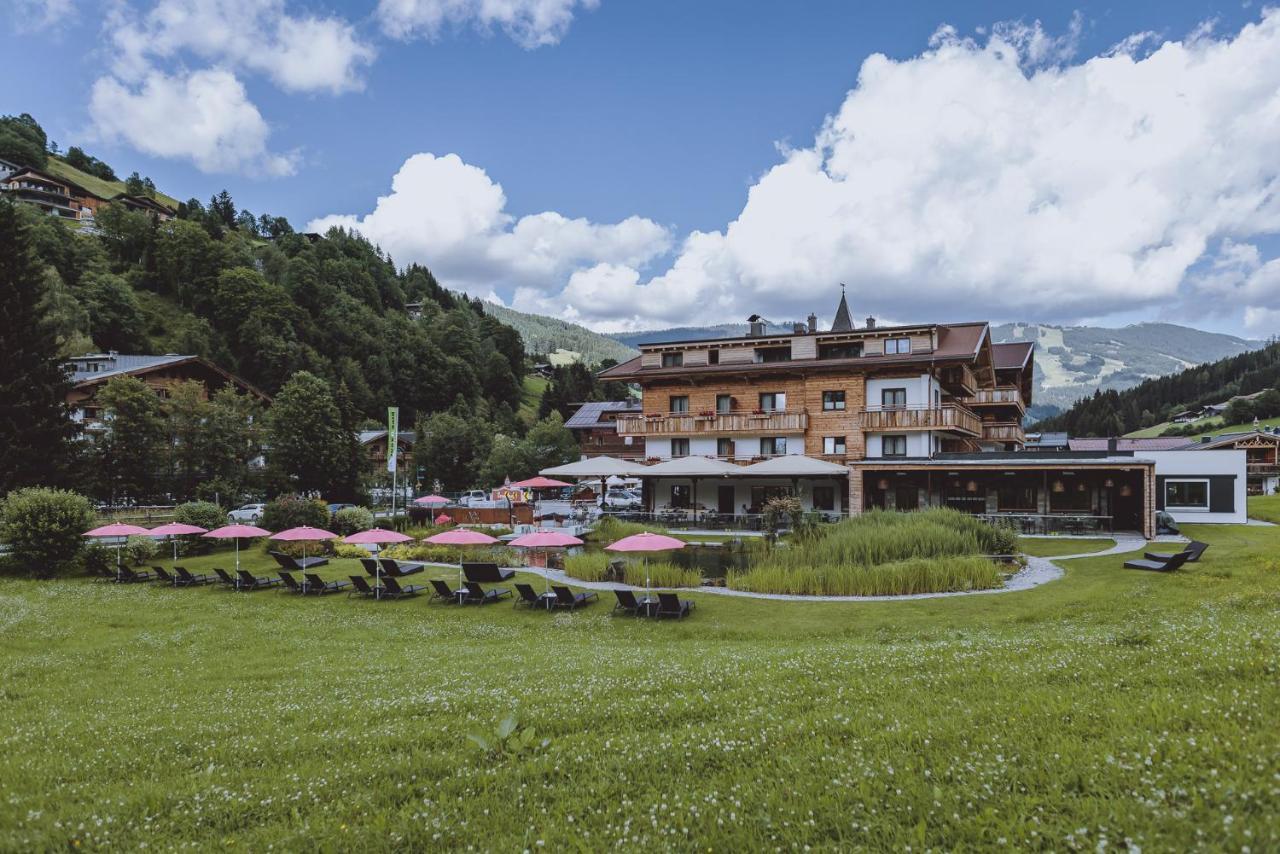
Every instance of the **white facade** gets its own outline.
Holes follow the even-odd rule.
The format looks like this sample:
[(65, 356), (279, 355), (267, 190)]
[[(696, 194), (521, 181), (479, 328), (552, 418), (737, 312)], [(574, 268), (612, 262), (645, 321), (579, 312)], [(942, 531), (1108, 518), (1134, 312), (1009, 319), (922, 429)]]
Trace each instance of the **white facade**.
[(1157, 507), (1163, 507), (1178, 523), (1217, 523), (1242, 524), (1247, 521), (1247, 453), (1243, 450), (1179, 450), (1161, 452), (1143, 451), (1137, 456), (1154, 461), (1157, 486)]
[(919, 458), (927, 457), (941, 450), (941, 437), (933, 431), (910, 431), (901, 433), (866, 433), (866, 449), (865, 453), (867, 458), (893, 457), (884, 453), (885, 437), (900, 436), (904, 437), (906, 442), (906, 454), (901, 456)]
[[(748, 460), (762, 456), (772, 456), (761, 453), (762, 437), (731, 437), (697, 436), (689, 438), (689, 456), (717, 457), (719, 438), (729, 438), (732, 444), (733, 459)], [(644, 438), (645, 457), (649, 459), (672, 459), (672, 438)], [(786, 455), (804, 454), (804, 434), (792, 434), (779, 437), (786, 440)]]
[[(866, 405), (870, 409), (897, 407), (911, 409), (917, 409), (942, 406), (942, 386), (928, 374), (909, 377), (868, 379), (866, 385)], [(867, 458), (877, 458), (899, 456), (918, 458), (928, 457), (941, 450), (941, 437), (930, 431), (910, 431), (897, 433), (890, 432), (869, 432), (865, 434), (866, 444), (865, 454)], [(900, 437), (905, 438), (906, 448), (905, 454), (893, 455), (885, 453), (885, 437)], [(899, 389), (905, 392), (905, 399), (887, 400), (884, 392)]]
[[(707, 477), (698, 479), (696, 496), (690, 491), (691, 502), (700, 505), (700, 511), (720, 512), (721, 489), (733, 489), (732, 512), (743, 515), (753, 504), (753, 488), (759, 488), (792, 491), (792, 481), (785, 478)], [(800, 499), (805, 511), (817, 509), (821, 512), (847, 514), (848, 484), (847, 477), (834, 478), (799, 478), (797, 485)], [(673, 508), (673, 487), (692, 490), (690, 478), (656, 478), (653, 482), (654, 507), (659, 512)], [(815, 488), (825, 491), (824, 502), (830, 500), (830, 508), (814, 508)]]

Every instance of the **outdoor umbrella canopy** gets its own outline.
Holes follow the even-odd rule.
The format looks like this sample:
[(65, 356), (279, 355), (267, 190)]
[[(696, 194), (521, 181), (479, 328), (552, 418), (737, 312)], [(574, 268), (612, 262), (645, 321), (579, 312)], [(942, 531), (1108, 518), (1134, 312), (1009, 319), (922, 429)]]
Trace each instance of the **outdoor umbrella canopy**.
[(441, 505), (447, 505), (450, 501), (445, 497), (433, 494), (421, 497), (414, 500), (415, 504), (428, 506)]
[(177, 537), (183, 535), (204, 534), (208, 530), (199, 526), (175, 522), (162, 525), (149, 531), (149, 536), (155, 537), (166, 536), (170, 538), (173, 546), (173, 562), (176, 566), (177, 554)]
[[(113, 523), (93, 529), (82, 536), (98, 538), (126, 538), (130, 536), (147, 536), (152, 532), (142, 527), (121, 523)], [(120, 560), (121, 543), (117, 542), (116, 546), (117, 554), (117, 582), (120, 578), (121, 566)]]
[(573, 484), (541, 476), (537, 476), (532, 478), (511, 484), (513, 488), (541, 489), (546, 488), (559, 488), (571, 486)]
[(239, 557), (239, 539), (244, 538), (254, 538), (270, 536), (271, 532), (251, 525), (235, 524), (221, 527), (203, 534), (203, 537), (223, 539), (231, 538), (235, 540), (236, 556), (236, 569), (238, 574), (240, 568)]
[[(442, 532), (429, 537), (425, 541), (432, 544), (449, 545), (491, 545), (499, 542), (499, 540), (483, 533), (464, 528), (458, 528)], [(460, 564), (459, 571), (459, 585), (462, 585), (462, 569)]]
[[(509, 545), (525, 548), (554, 548), (578, 545), (583, 545), (583, 541), (577, 537), (556, 531), (535, 531), (510, 540)], [(547, 565), (544, 569), (545, 592), (549, 593), (549, 577), (545, 572), (551, 568)]]
[[(626, 537), (604, 547), (606, 551), (629, 553), (634, 552), (651, 552), (672, 550), (685, 548), (686, 543), (682, 540), (649, 532), (644, 532)], [(646, 601), (648, 598), (650, 583), (647, 561), (646, 564)]]
[[(372, 529), (352, 534), (344, 538), (343, 542), (348, 544), (365, 545), (379, 545), (389, 543), (397, 543), (411, 541), (412, 537), (398, 532), (377, 528)], [(381, 562), (375, 559), (375, 586), (381, 587)]]
[(271, 535), (270, 539), (280, 541), (301, 541), (303, 545), (302, 559), (306, 561), (306, 542), (336, 539), (338, 535), (329, 531), (308, 526), (299, 526)]

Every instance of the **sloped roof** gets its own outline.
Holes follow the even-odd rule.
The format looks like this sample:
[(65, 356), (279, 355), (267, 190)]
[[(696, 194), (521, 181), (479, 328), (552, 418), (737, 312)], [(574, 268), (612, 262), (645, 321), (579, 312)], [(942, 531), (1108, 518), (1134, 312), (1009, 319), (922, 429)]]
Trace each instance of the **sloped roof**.
[(576, 412), (565, 422), (565, 426), (570, 429), (585, 429), (614, 427), (615, 421), (603, 419), (607, 413), (633, 412), (642, 412), (639, 402), (629, 401), (593, 401), (582, 404)]
[(1034, 342), (1008, 342), (1006, 343), (993, 343), (992, 347), (994, 366), (997, 370), (1021, 368), (1025, 366), (1034, 348)]
[[(388, 431), (384, 430), (366, 430), (358, 432), (358, 440), (361, 445), (366, 445), (372, 442), (386, 437)], [(412, 431), (398, 431), (398, 440), (403, 443), (413, 443), (416, 439), (416, 432)]]
[(1280, 443), (1280, 435), (1257, 430), (1231, 433), (1226, 433), (1211, 437), (1206, 441), (1195, 439), (1188, 442), (1187, 449), (1209, 449), (1218, 448), (1224, 445), (1230, 445), (1242, 440), (1253, 438), (1262, 438), (1270, 440), (1276, 443)]
[[(1119, 437), (1114, 440), (1116, 444), (1114, 450), (1127, 452), (1175, 450), (1188, 445), (1190, 441), (1185, 437), (1159, 437), (1131, 438)], [(1111, 439), (1105, 438), (1071, 438), (1068, 443), (1071, 451), (1106, 451), (1113, 450), (1110, 446)]]
[(72, 383), (78, 383), (90, 380), (108, 379), (115, 376), (147, 370), (196, 358), (196, 356), (175, 354), (155, 355), (86, 354), (68, 360), (68, 365), (90, 360), (104, 364), (104, 370), (92, 371), (74, 369), (71, 372)]
[(735, 475), (744, 470), (740, 466), (714, 458), (699, 456), (689, 456), (676, 458), (649, 466), (639, 473), (647, 477), (713, 477)]
[(647, 467), (642, 464), (629, 462), (608, 456), (600, 456), (580, 460), (576, 462), (540, 470), (539, 474), (551, 477), (607, 477), (611, 476), (630, 477), (646, 471)]
[(842, 287), (841, 295), (837, 310), (834, 317), (831, 329), (832, 332), (847, 332), (853, 330), (853, 325), (848, 307), (844, 288)]
[(740, 468), (738, 473), (742, 476), (781, 476), (804, 477), (837, 476), (848, 474), (848, 467), (808, 456), (795, 454), (774, 457), (767, 460)]

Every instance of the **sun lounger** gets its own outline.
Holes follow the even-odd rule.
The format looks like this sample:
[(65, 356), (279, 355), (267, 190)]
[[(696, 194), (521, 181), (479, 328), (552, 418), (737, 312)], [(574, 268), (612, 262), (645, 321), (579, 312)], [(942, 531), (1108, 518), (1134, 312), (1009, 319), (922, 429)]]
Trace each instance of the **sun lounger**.
[(285, 592), (303, 596), (307, 591), (304, 585), (300, 584), (293, 576), (291, 572), (280, 571), (278, 574), (284, 585), (279, 592)]
[(1171, 556), (1169, 560), (1165, 561), (1141, 560), (1133, 560), (1123, 563), (1124, 568), (1153, 571), (1166, 572), (1174, 571), (1187, 562), (1190, 556), (1188, 552), (1181, 552)]
[(120, 583), (140, 583), (161, 580), (156, 576), (152, 575), (150, 571), (137, 571), (127, 566), (122, 566), (119, 570), (119, 579)]
[(1192, 541), (1183, 548), (1182, 552), (1172, 553), (1161, 553), (1145, 552), (1144, 557), (1147, 561), (1163, 562), (1167, 562), (1177, 554), (1185, 553), (1189, 555), (1186, 561), (1188, 563), (1193, 563), (1198, 562), (1203, 553), (1209, 546), (1205, 543), (1197, 541)]
[(634, 616), (650, 616), (657, 604), (656, 600), (646, 599), (637, 599), (634, 592), (630, 590), (615, 589), (614, 591), (617, 602), (610, 614), (620, 612)]
[(213, 570), (217, 577), (218, 582), (231, 589), (238, 589), (240, 583), (238, 578), (232, 576), (227, 570), (216, 567)]
[(316, 567), (327, 565), (329, 558), (321, 557), (296, 558), (275, 550), (268, 552), (284, 570), (303, 571)]
[(423, 572), (425, 568), (425, 563), (418, 562), (400, 561), (381, 557), (378, 561), (382, 568), (382, 574), (394, 577), (402, 577)]
[(680, 619), (688, 615), (693, 610), (695, 602), (688, 600), (681, 600), (675, 593), (658, 593), (658, 603), (652, 614), (658, 618), (670, 616)]
[(430, 596), (430, 601), (441, 601), (452, 604), (459, 604), (465, 592), (451, 589), (445, 581), (438, 579), (432, 579), (430, 583), (435, 592)]
[(260, 578), (256, 577), (247, 570), (242, 569), (237, 572), (240, 581), (236, 589), (243, 592), (248, 592), (256, 590), (267, 589), (279, 586), (282, 582), (278, 579), (271, 579), (266, 577)]
[(384, 577), (383, 582), (385, 591), (383, 596), (396, 599), (414, 596), (426, 588), (421, 585), (407, 585), (402, 587), (394, 577)]
[(315, 573), (305, 573), (306, 582), (305, 589), (306, 594), (318, 595), (322, 595), (339, 592), (352, 585), (346, 581), (326, 581)]
[(503, 588), (484, 589), (478, 583), (467, 580), (464, 584), (466, 591), (462, 599), (462, 604), (486, 604), (494, 602), (511, 595), (510, 590)]
[(366, 573), (371, 577), (376, 578), (380, 572), (378, 560), (373, 558), (360, 558), (359, 560)]
[(495, 563), (471, 563), (463, 562), (462, 569), (466, 580), (478, 583), (497, 583), (510, 580), (516, 573), (512, 570), (503, 570)]
[(598, 593), (592, 591), (575, 593), (565, 586), (553, 585), (551, 589), (556, 599), (556, 607), (574, 609), (587, 605), (591, 600), (598, 599)]
[(174, 571), (178, 578), (180, 586), (195, 586), (213, 583), (216, 579), (210, 575), (204, 574), (193, 574), (183, 566), (175, 566)]
[(152, 565), (151, 568), (155, 575), (159, 580), (172, 586), (179, 586), (179, 579), (174, 575), (170, 573), (162, 567), (157, 565)]
[(383, 590), (382, 586), (376, 586), (370, 585), (366, 579), (360, 576), (349, 576), (353, 589), (348, 593), (348, 597), (353, 596), (359, 596), (367, 598), (380, 598)]
[(555, 595), (550, 593), (537, 594), (530, 584), (522, 583), (516, 583), (514, 587), (520, 596), (513, 601), (513, 607), (524, 605), (530, 608), (551, 609), (555, 600)]

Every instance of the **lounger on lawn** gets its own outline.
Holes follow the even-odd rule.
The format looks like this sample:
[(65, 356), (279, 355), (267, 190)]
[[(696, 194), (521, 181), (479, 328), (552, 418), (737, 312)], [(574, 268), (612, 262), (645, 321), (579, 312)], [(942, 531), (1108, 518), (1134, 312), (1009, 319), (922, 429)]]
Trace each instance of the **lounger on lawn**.
[(371, 577), (376, 578), (379, 574), (380, 569), (379, 568), (378, 560), (373, 558), (361, 558), (359, 560), (366, 573)]
[(510, 580), (516, 573), (512, 570), (503, 570), (495, 563), (469, 563), (463, 562), (462, 567), (465, 578), (469, 581), (479, 583), (496, 583)]
[(383, 596), (395, 599), (414, 596), (426, 588), (420, 585), (407, 585), (402, 587), (394, 577), (385, 577), (383, 580), (385, 592)]
[(1197, 541), (1192, 541), (1183, 548), (1182, 552), (1172, 553), (1161, 553), (1145, 552), (1144, 557), (1147, 561), (1166, 562), (1173, 558), (1177, 554), (1185, 553), (1189, 555), (1186, 562), (1191, 563), (1198, 562), (1203, 553), (1209, 546), (1205, 543)]
[(592, 599), (598, 599), (598, 594), (594, 591), (574, 593), (570, 588), (558, 585), (550, 587), (556, 598), (556, 607), (574, 609), (587, 605)]
[(445, 581), (438, 579), (433, 579), (430, 583), (435, 592), (430, 596), (430, 601), (440, 600), (452, 604), (459, 604), (465, 592), (451, 589)]
[(513, 607), (524, 605), (530, 608), (551, 609), (555, 600), (555, 595), (550, 593), (537, 594), (530, 584), (522, 583), (516, 583), (514, 586), (519, 596), (513, 603)]
[(212, 576), (205, 574), (193, 574), (183, 566), (175, 566), (174, 570), (181, 586), (196, 586), (206, 584), (213, 583), (217, 580)]
[(306, 587), (297, 581), (290, 572), (280, 571), (278, 574), (284, 585), (280, 592), (292, 593), (298, 595), (304, 595), (307, 591)]
[(617, 602), (610, 614), (620, 612), (634, 616), (644, 615), (648, 616), (656, 605), (652, 600), (646, 599), (642, 601), (637, 599), (633, 591), (616, 589), (614, 591)]
[(233, 589), (238, 589), (240, 583), (239, 579), (229, 574), (227, 570), (216, 567), (212, 569), (217, 576), (217, 580), (224, 586)]
[(1190, 556), (1188, 552), (1181, 552), (1171, 556), (1169, 560), (1165, 561), (1141, 560), (1133, 560), (1123, 563), (1124, 568), (1165, 572), (1174, 571), (1187, 562)]
[(467, 580), (464, 584), (466, 591), (462, 599), (463, 604), (486, 604), (495, 602), (506, 596), (511, 596), (510, 590), (503, 588), (484, 589), (478, 583)]
[(658, 618), (670, 616), (679, 619), (689, 615), (695, 604), (692, 600), (681, 600), (675, 593), (658, 593), (658, 604), (652, 615)]
[(315, 595), (322, 595), (339, 592), (352, 585), (346, 581), (326, 581), (315, 573), (305, 573), (306, 585), (305, 593)]
[(328, 558), (321, 557), (296, 558), (275, 550), (268, 552), (284, 570), (304, 571), (314, 567), (322, 566), (328, 564)]
[(256, 577), (247, 570), (241, 569), (237, 572), (240, 582), (236, 589), (243, 592), (272, 588), (281, 585), (280, 579), (271, 579), (266, 577), (260, 578)]
[(172, 586), (179, 586), (179, 579), (159, 565), (152, 565), (151, 569), (159, 580)]
[(360, 576), (349, 576), (353, 589), (347, 596), (361, 596), (367, 598), (380, 598), (384, 587), (370, 585), (366, 579)]
[(121, 583), (137, 583), (148, 582), (160, 579), (148, 571), (136, 571), (131, 568), (123, 565), (119, 570), (119, 576)]
[(401, 561), (385, 558), (377, 559), (381, 565), (383, 574), (395, 577), (401, 577), (423, 572), (425, 567), (425, 563), (417, 562)]

